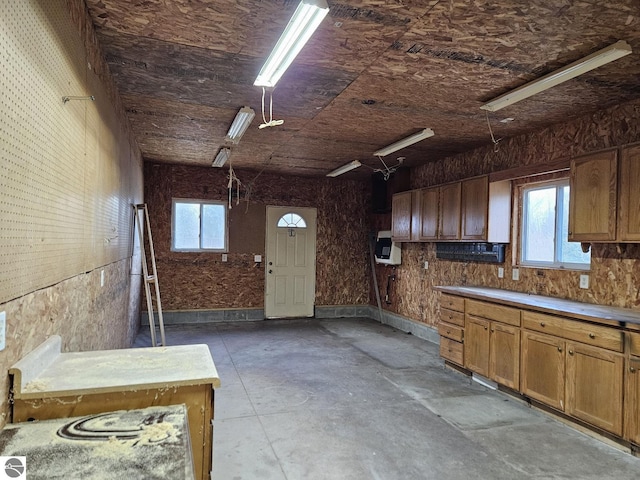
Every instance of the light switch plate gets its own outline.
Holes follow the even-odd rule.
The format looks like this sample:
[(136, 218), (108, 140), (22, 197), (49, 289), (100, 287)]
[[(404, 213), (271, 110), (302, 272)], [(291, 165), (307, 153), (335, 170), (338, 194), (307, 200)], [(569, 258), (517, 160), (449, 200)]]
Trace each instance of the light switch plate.
[(0, 312), (0, 351), (4, 350), (6, 345), (6, 312), (2, 311), (4, 312)]
[(581, 289), (588, 289), (589, 287), (589, 275), (580, 275), (580, 280), (579, 285)]
[(517, 281), (519, 280), (519, 270), (518, 268), (514, 268), (512, 271), (512, 280)]
[(498, 270), (498, 278), (504, 278), (504, 269), (503, 267), (499, 267)]
[(257, 263), (261, 263), (262, 261), (262, 256), (260, 255), (254, 255), (254, 262)]
[(226, 253), (224, 253), (223, 252), (222, 257), (221, 261), (223, 262), (227, 262), (228, 261), (228, 257)]
[(429, 266), (429, 262), (428, 261), (424, 261), (423, 269), (424, 268), (426, 270), (428, 270)]

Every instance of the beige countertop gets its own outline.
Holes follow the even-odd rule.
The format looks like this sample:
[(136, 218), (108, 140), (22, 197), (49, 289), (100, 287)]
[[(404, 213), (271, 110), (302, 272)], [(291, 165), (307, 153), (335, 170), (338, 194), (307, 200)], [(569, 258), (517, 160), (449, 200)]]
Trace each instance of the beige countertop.
[(502, 304), (518, 307), (523, 307), (528, 309), (546, 313), (563, 315), (582, 320), (613, 325), (625, 326), (629, 324), (634, 327), (640, 326), (640, 310), (628, 309), (579, 302), (570, 300), (485, 287), (439, 286), (436, 289), (444, 293), (482, 300), (496, 301)]
[(11, 367), (8, 372), (14, 375), (14, 397), (20, 399), (42, 398), (99, 393), (169, 388), (184, 386), (211, 384), (214, 389), (220, 386), (220, 380), (208, 347), (204, 345), (192, 345), (122, 349), (82, 352), (60, 353), (61, 341), (60, 337), (54, 335), (33, 351)]

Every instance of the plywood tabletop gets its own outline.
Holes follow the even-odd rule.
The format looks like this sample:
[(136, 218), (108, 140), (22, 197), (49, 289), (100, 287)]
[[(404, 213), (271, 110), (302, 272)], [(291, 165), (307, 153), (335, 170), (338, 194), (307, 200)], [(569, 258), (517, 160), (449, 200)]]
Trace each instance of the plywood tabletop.
[[(82, 352), (60, 353), (52, 359), (48, 365), (38, 372), (29, 366), (34, 362), (41, 365), (37, 349), (12, 367), (10, 371), (16, 379), (14, 386), (14, 397), (20, 399), (29, 399), (121, 391), (132, 391), (148, 389), (166, 389), (183, 386), (211, 384), (214, 389), (220, 386), (220, 380), (208, 347), (204, 345), (174, 346), (124, 349)], [(44, 344), (41, 350), (50, 355), (50, 349)], [(29, 375), (23, 375), (23, 371), (29, 371)]]
[(640, 325), (640, 310), (635, 310), (587, 303), (558, 298), (484, 287), (439, 286), (435, 288), (442, 292), (481, 300), (494, 301), (507, 305), (526, 308), (546, 313), (569, 316), (573, 318), (594, 322), (616, 325)]

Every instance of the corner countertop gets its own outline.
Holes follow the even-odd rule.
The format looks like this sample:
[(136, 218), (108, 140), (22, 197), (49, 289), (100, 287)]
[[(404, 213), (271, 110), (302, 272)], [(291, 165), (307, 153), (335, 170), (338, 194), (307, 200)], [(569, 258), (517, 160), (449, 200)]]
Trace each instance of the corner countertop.
[(59, 336), (54, 335), (10, 368), (8, 372), (14, 375), (14, 396), (18, 399), (29, 399), (121, 391), (134, 391), (144, 389), (169, 388), (194, 385), (210, 385), (214, 388), (220, 387), (220, 380), (207, 345), (191, 345), (61, 353), (61, 340)]
[(522, 307), (539, 312), (562, 315), (582, 320), (598, 323), (602, 323), (617, 326), (640, 326), (640, 310), (630, 309), (585, 303), (570, 300), (485, 287), (437, 286), (436, 290), (446, 293), (474, 299), (498, 302), (502, 304), (517, 307)]

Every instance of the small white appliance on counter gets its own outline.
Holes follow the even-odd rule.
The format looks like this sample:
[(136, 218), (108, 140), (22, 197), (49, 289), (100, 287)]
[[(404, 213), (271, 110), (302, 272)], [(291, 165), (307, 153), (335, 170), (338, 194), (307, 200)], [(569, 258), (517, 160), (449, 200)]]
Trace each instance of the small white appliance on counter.
[(375, 260), (377, 264), (397, 265), (401, 265), (401, 247), (391, 240), (391, 231), (387, 230), (388, 231), (378, 231), (375, 249)]

